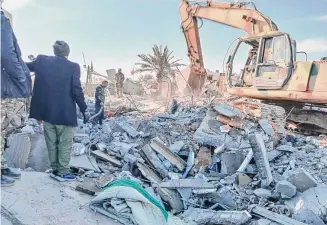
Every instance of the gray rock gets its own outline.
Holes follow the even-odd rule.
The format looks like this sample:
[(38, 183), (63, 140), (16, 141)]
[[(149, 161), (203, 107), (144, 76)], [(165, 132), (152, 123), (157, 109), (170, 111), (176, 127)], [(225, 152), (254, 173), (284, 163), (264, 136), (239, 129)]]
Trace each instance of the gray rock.
[(293, 214), (292, 218), (296, 220), (304, 223), (310, 225), (325, 225), (324, 221), (317, 215), (312, 211), (307, 209), (302, 209)]
[(294, 152), (296, 149), (293, 147), (289, 145), (285, 144), (286, 145), (281, 145), (276, 148), (277, 150), (281, 151)]
[(228, 117), (242, 117), (243, 114), (237, 109), (229, 105), (225, 104), (218, 104), (213, 107), (215, 111), (216, 111), (220, 114)]
[(284, 195), (286, 195), (286, 196), (291, 198), (292, 197), (296, 194), (296, 187), (292, 184), (289, 182), (285, 180), (283, 181), (281, 181), (277, 183), (276, 188), (277, 191)]
[(268, 152), (267, 153), (268, 160), (269, 162), (272, 161), (277, 158), (283, 153), (281, 152), (276, 150), (273, 150)]
[(286, 177), (286, 180), (293, 184), (296, 188), (297, 191), (303, 192), (313, 187), (315, 187), (317, 186), (317, 182), (307, 171), (302, 168), (298, 168), (300, 169), (290, 170), (292, 171), (288, 171), (282, 176)]
[(270, 190), (262, 188), (259, 188), (255, 190), (254, 193), (256, 196), (264, 198), (268, 198), (272, 197), (272, 194)]
[(175, 152), (173, 153), (177, 153), (184, 147), (185, 143), (182, 141), (177, 141), (175, 142), (171, 145), (169, 147), (170, 151)]
[(273, 136), (275, 132), (274, 131), (273, 127), (272, 126), (269, 122), (268, 120), (264, 119), (260, 119), (258, 122), (261, 127), (267, 135), (272, 136)]
[(238, 152), (226, 152), (221, 154), (221, 173), (230, 175), (234, 174), (241, 165), (245, 158), (243, 154)]
[(280, 225), (280, 224), (270, 220), (266, 219), (259, 219), (256, 224), (257, 225)]

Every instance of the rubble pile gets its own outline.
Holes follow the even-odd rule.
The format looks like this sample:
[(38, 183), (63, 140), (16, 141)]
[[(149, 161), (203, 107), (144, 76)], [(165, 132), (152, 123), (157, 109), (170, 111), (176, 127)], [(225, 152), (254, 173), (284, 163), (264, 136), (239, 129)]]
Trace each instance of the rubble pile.
[(323, 224), (327, 222), (327, 179), (327, 151), (315, 137), (307, 137), (299, 135), (288, 135), (282, 123), (283, 112), (259, 109), (255, 107), (246, 108), (224, 103), (220, 103), (209, 107), (184, 107), (180, 105), (174, 109), (175, 113), (163, 113), (152, 116), (139, 112), (127, 113), (114, 117), (107, 118), (102, 126), (91, 124), (83, 124), (83, 120), (79, 117), (79, 125), (75, 133), (71, 164), (79, 178), (80, 183), (75, 190), (98, 196), (90, 203), (92, 209), (124, 224), (194, 224)]

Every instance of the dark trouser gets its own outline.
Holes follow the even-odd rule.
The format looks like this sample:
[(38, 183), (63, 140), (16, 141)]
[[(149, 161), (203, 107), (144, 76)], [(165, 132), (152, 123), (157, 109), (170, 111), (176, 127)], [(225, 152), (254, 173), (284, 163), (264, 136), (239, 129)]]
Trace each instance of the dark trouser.
[(49, 159), (51, 164), (52, 169), (58, 171), (58, 175), (64, 175), (70, 172), (69, 162), (70, 163), (72, 147), (74, 134), (74, 127), (61, 125), (54, 125), (48, 122), (44, 122), (44, 131), (45, 139), (48, 150)]
[[(102, 112), (98, 115), (97, 119), (98, 119), (100, 125), (102, 125), (102, 122), (104, 118), (104, 110), (102, 110)], [(96, 114), (100, 111), (101, 107), (101, 105), (97, 103), (95, 105), (95, 112)]]

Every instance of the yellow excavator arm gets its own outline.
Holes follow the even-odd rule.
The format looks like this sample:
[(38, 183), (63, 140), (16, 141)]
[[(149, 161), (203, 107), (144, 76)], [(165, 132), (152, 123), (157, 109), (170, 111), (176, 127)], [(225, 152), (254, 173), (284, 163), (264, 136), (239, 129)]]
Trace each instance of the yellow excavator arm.
[[(190, 73), (188, 79), (189, 84), (193, 90), (200, 90), (205, 82), (206, 72), (204, 65), (201, 48), (198, 26), (197, 22), (197, 18), (205, 19), (243, 30), (249, 35), (272, 31), (278, 31), (277, 25), (270, 19), (257, 10), (254, 3), (236, 3), (216, 2), (208, 1), (204, 5), (196, 4), (190, 4), (187, 0), (182, 0), (179, 9), (181, 20), (181, 27), (186, 40), (188, 51), (188, 56), (190, 60)], [(253, 7), (248, 7), (249, 4)]]

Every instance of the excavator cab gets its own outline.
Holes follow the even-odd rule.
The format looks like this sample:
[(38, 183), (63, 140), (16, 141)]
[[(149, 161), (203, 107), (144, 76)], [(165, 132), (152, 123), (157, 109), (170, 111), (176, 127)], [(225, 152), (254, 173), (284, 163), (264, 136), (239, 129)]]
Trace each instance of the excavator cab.
[[(287, 82), (292, 75), (293, 67), (293, 58), (294, 46), (288, 34), (274, 31), (262, 34), (248, 36), (239, 38), (238, 42), (229, 57), (227, 63), (227, 82), (230, 87), (245, 87), (259, 89), (264, 89), (277, 90), (282, 88)], [(241, 45), (246, 45), (250, 48), (246, 57), (244, 60), (244, 66), (240, 73), (235, 72), (234, 62), (237, 55), (242, 53), (239, 52)]]

